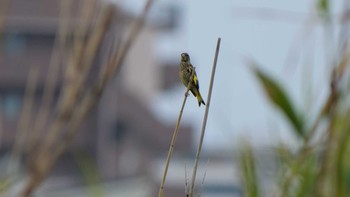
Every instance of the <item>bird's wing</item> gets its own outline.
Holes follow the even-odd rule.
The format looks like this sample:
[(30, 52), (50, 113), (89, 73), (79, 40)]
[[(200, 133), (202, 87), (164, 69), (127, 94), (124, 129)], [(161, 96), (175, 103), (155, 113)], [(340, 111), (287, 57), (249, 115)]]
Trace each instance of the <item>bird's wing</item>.
[(193, 81), (196, 88), (199, 89), (199, 84), (197, 75), (195, 70), (195, 66), (194, 68), (192, 64), (191, 63), (192, 69), (194, 73)]
[(193, 78), (194, 84), (197, 89), (199, 89), (199, 84), (198, 79), (196, 73), (195, 73)]

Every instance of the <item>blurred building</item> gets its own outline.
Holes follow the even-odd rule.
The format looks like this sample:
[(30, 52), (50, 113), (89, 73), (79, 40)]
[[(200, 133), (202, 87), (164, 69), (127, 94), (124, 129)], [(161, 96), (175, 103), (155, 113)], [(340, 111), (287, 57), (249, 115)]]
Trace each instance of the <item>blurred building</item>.
[[(82, 126), (82, 130), (70, 148), (58, 162), (49, 180), (54, 180), (64, 176), (63, 182), (72, 182), (72, 185), (79, 185), (79, 180), (81, 176), (81, 167), (75, 156), (81, 152), (85, 153), (97, 167), (99, 173), (104, 181), (112, 181), (135, 177), (148, 177), (152, 171), (150, 170), (155, 159), (161, 156), (168, 150), (175, 124), (169, 125), (160, 122), (152, 113), (148, 107), (155, 95), (164, 88), (164, 81), (169, 84), (168, 76), (164, 76), (156, 55), (152, 50), (156, 33), (172, 26), (170, 25), (156, 26), (149, 24), (145, 28), (126, 60), (124, 68), (119, 76), (109, 84), (100, 101)], [(50, 1), (44, 0), (11, 0), (5, 21), (4, 31), (0, 41), (0, 74), (1, 122), (0, 151), (2, 155), (9, 153), (14, 143), (17, 125), (23, 104), (28, 75), (29, 71), (34, 67), (40, 67), (40, 75), (34, 103), (33, 115), (37, 111), (41, 101), (44, 85), (47, 79), (47, 70), (55, 40), (58, 24), (59, 9), (61, 0)], [(191, 152), (191, 129), (185, 126), (181, 131), (177, 139), (177, 147), (176, 152), (180, 154), (187, 154)], [(133, 17), (118, 9), (116, 23), (122, 28), (127, 27)], [(159, 182), (152, 184), (151, 192), (157, 190)], [(55, 98), (59, 97), (60, 81), (56, 88)], [(174, 76), (177, 72), (173, 71), (169, 76)], [(28, 129), (30, 133), (33, 125), (29, 125)], [(163, 172), (163, 167), (158, 170)], [(98, 60), (95, 66), (99, 66)]]

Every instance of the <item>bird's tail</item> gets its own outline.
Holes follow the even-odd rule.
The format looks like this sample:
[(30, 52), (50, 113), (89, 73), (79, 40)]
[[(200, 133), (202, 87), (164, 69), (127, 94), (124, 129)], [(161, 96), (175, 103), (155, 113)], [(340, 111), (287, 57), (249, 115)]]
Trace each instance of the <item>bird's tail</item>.
[(201, 104), (205, 105), (205, 102), (204, 102), (202, 97), (199, 91), (196, 92), (198, 92), (196, 96), (198, 101), (199, 107)]

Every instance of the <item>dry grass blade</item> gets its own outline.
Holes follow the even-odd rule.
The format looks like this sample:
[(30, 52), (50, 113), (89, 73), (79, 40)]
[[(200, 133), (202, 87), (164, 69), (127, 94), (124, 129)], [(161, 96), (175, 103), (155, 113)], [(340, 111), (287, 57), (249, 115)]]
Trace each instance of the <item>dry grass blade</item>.
[(205, 180), (208, 168), (209, 160), (208, 160), (206, 164), (205, 170), (206, 169), (203, 176), (200, 189), (198, 192), (198, 196), (201, 196), (201, 194), (203, 190)]
[(101, 46), (103, 37), (106, 33), (108, 29), (112, 19), (114, 15), (114, 12), (112, 8), (108, 6), (101, 14), (99, 21), (100, 21), (96, 27), (96, 31), (92, 34), (88, 40), (84, 49), (77, 56), (72, 58), (72, 60), (68, 66), (65, 75), (66, 79), (65, 80), (66, 83), (63, 89), (62, 95), (59, 102), (58, 110), (57, 123), (57, 128), (55, 124), (49, 130), (48, 137), (46, 141), (46, 147), (50, 147), (54, 142), (57, 137), (58, 131), (64, 126), (60, 123), (64, 123), (71, 118), (70, 117), (76, 104), (82, 89), (82, 86), (92, 65), (93, 60), (96, 56), (97, 50)]
[(188, 185), (189, 187), (189, 180), (188, 175), (187, 166), (185, 163), (185, 196), (188, 197), (189, 197), (190, 193), (189, 189)]
[(33, 145), (38, 143), (43, 132), (46, 123), (47, 123), (50, 111), (50, 106), (52, 105), (58, 80), (60, 71), (60, 63), (63, 63), (60, 58), (64, 59), (63, 58), (63, 49), (66, 43), (68, 33), (68, 29), (70, 17), (68, 10), (71, 5), (71, 1), (62, 1), (61, 4), (60, 15), (59, 20), (58, 35), (55, 40), (53, 49), (49, 65), (46, 81), (44, 85), (42, 102), (37, 115), (33, 130), (33, 132), (28, 140), (28, 148), (33, 150)]
[[(183, 112), (187, 98), (188, 97), (191, 84), (190, 82), (187, 87), (187, 89), (185, 93), (184, 98), (180, 111), (176, 125), (171, 142), (170, 148), (169, 149), (167, 158), (166, 163), (165, 169), (164, 170), (160, 187), (158, 197), (162, 197), (163, 196), (164, 188), (168, 170), (169, 165), (172, 155), (174, 148), (180, 125)], [(193, 72), (190, 80), (188, 81), (192, 81), (194, 76), (194, 72)]]
[[(88, 113), (97, 102), (101, 95), (105, 87), (107, 82), (111, 79), (111, 77), (116, 75), (130, 47), (135, 40), (141, 29), (146, 16), (148, 12), (153, 1), (149, 0), (146, 5), (142, 13), (133, 25), (133, 28), (131, 28), (131, 32), (125, 42), (124, 47), (119, 45), (117, 46), (119, 50), (116, 50), (117, 54), (112, 54), (112, 57), (108, 61), (106, 69), (102, 70), (99, 78), (91, 88), (87, 90), (83, 97), (82, 96), (83, 100), (79, 104), (70, 121), (67, 126), (68, 132), (63, 143), (59, 147), (55, 155), (60, 155), (72, 139), (75, 133), (84, 119)], [(112, 73), (107, 71), (113, 71)], [(113, 47), (110, 49), (113, 50)]]
[[(92, 35), (88, 37), (86, 47), (81, 39), (76, 40), (73, 51), (74, 56), (68, 63), (68, 67), (65, 73), (65, 83), (59, 103), (56, 118), (49, 128), (49, 133), (44, 143), (40, 147), (36, 157), (34, 158), (30, 178), (23, 192), (23, 196), (30, 196), (37, 186), (41, 183), (52, 168), (57, 160), (77, 133), (78, 129), (90, 110), (95, 106), (109, 80), (115, 75), (123, 61), (130, 47), (135, 40), (141, 29), (144, 21), (153, 1), (149, 0), (147, 3), (143, 12), (135, 21), (131, 29), (131, 32), (126, 39), (124, 44), (112, 56), (102, 70), (99, 77), (91, 87), (85, 89), (80, 89), (87, 76), (88, 71), (91, 69), (91, 65), (94, 58), (110, 25), (114, 12), (111, 6), (106, 7), (96, 25), (95, 30)], [(62, 133), (63, 129), (67, 131), (65, 134)]]
[[(56, 117), (48, 129), (48, 134), (42, 145), (38, 145), (37, 150), (33, 150), (31, 164), (31, 174), (29, 182), (24, 191), (24, 196), (30, 195), (35, 188), (40, 184), (49, 171), (50, 171), (56, 160), (53, 156), (52, 152), (56, 146), (62, 143), (59, 140), (63, 130), (62, 129), (66, 126), (72, 115), (77, 104), (82, 85), (86, 76), (85, 69), (88, 70), (91, 66), (92, 61), (96, 54), (91, 54), (92, 52), (96, 52), (102, 41), (102, 36), (106, 33), (113, 14), (113, 9), (108, 6), (104, 11), (99, 19), (100, 19), (98, 27), (102, 27), (96, 30), (87, 41), (86, 48), (75, 56), (71, 56), (71, 60), (69, 62), (68, 67), (65, 78), (66, 83), (62, 90), (62, 94), (60, 98)], [(89, 55), (93, 56), (84, 61), (81, 60), (82, 55)], [(74, 71), (76, 75), (75, 79), (72, 78), (70, 69), (75, 67)], [(75, 65), (82, 62), (85, 63), (83, 66)], [(78, 67), (83, 67), (79, 70), (77, 70)], [(79, 73), (80, 70), (83, 74)]]
[(23, 154), (26, 142), (25, 140), (31, 135), (28, 135), (28, 129), (32, 120), (31, 117), (32, 117), (34, 102), (35, 92), (38, 84), (39, 72), (39, 68), (36, 66), (31, 68), (27, 82), (27, 85), (25, 94), (24, 99), (24, 103), (19, 121), (17, 125), (16, 133), (15, 142), (14, 146), (12, 150), (12, 158), (15, 158), (18, 157), (22, 152)]
[(206, 104), (206, 108), (203, 121), (201, 134), (199, 143), (196, 155), (195, 162), (193, 170), (190, 194), (191, 197), (193, 197), (194, 193), (194, 188), (196, 176), (197, 169), (203, 142), (205, 133), (206, 126), (209, 110), (212, 92), (215, 75), (216, 68), (219, 52), (221, 40), (221, 38), (218, 38), (217, 43), (215, 55), (213, 64), (211, 77), (208, 95)]

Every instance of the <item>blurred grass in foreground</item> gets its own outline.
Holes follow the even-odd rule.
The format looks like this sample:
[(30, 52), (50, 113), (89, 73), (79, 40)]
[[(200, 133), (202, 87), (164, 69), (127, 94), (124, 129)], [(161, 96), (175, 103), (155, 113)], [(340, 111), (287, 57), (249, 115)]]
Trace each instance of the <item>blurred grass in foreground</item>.
[[(294, 197), (307, 197), (311, 196), (322, 197), (343, 197), (350, 196), (350, 149), (349, 145), (350, 141), (350, 107), (349, 103), (350, 87), (349, 61), (350, 53), (347, 34), (341, 34), (347, 31), (347, 27), (342, 26), (340, 36), (339, 43), (336, 43), (340, 50), (334, 53), (336, 57), (332, 57), (337, 61), (330, 60), (332, 63), (330, 75), (328, 83), (329, 87), (327, 98), (322, 107), (317, 110), (319, 111), (314, 121), (306, 120), (307, 114), (301, 114), (292, 102), (285, 89), (274, 79), (260, 69), (257, 63), (251, 63), (252, 70), (270, 102), (283, 114), (286, 120), (290, 123), (292, 130), (299, 140), (297, 150), (281, 145), (274, 150), (277, 157), (274, 161), (270, 161), (278, 164), (276, 169), (277, 177), (274, 185), (277, 191), (272, 191), (273, 196)], [(241, 151), (241, 168), (246, 196), (251, 197), (261, 196), (261, 182), (258, 177), (257, 166), (259, 162), (254, 155), (250, 144), (246, 144)], [(328, 0), (318, 0), (316, 6), (320, 19), (324, 27), (326, 32), (333, 32), (330, 4)], [(343, 23), (349, 23), (349, 18), (346, 14), (349, 6), (345, 6), (343, 14)], [(332, 40), (334, 34), (325, 34), (326, 39)], [(333, 49), (330, 45), (329, 50)]]

